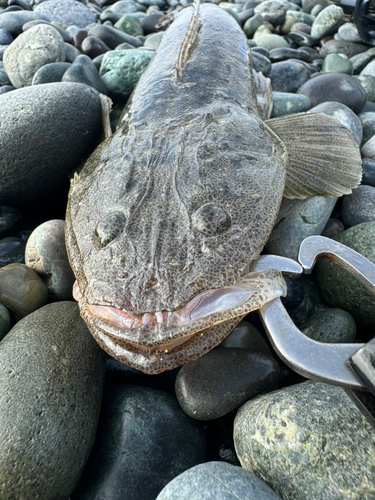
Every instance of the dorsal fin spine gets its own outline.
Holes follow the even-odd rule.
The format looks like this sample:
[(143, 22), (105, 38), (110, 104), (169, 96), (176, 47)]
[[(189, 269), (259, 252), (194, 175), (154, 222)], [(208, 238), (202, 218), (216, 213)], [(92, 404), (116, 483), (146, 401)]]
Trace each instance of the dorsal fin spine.
[(175, 79), (177, 80), (180, 78), (189, 56), (189, 52), (195, 40), (200, 26), (199, 19), (199, 14), (200, 0), (194, 0), (194, 4), (190, 4), (194, 7), (195, 13), (194, 11), (188, 28), (181, 46), (175, 70)]

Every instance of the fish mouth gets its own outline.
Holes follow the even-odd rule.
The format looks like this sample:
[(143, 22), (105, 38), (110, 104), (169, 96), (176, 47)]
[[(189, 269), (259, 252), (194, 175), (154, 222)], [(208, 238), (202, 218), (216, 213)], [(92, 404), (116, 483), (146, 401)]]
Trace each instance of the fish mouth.
[(86, 303), (76, 282), (73, 288), (73, 295), (79, 304), (81, 315), (86, 322), (92, 334), (103, 349), (114, 358), (144, 372), (154, 374), (178, 366), (194, 359), (219, 344), (247, 313), (276, 298), (286, 294), (286, 285), (279, 271), (267, 270), (243, 274), (237, 283), (223, 288), (206, 290), (193, 298), (184, 306), (174, 311), (157, 311), (134, 315), (125, 310), (114, 307)]

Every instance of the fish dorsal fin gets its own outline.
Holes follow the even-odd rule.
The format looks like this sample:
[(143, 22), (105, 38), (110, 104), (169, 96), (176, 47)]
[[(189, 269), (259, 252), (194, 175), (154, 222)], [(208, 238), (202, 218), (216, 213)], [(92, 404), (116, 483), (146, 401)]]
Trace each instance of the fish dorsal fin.
[(339, 196), (351, 193), (351, 190), (357, 187), (361, 181), (362, 175), (361, 157), (357, 146), (350, 131), (338, 121), (330, 116), (320, 113), (301, 113), (292, 115), (285, 115), (265, 122), (286, 146), (288, 157), (284, 195), (287, 198), (296, 198), (301, 199), (316, 195)]
[(199, 14), (200, 0), (194, 0), (194, 4), (190, 4), (194, 7), (194, 10), (191, 20), (180, 49), (175, 70), (175, 81), (177, 82), (180, 78), (183, 70), (189, 58), (192, 47), (196, 39), (197, 34), (201, 25), (199, 19)]
[(273, 98), (271, 82), (270, 78), (265, 78), (263, 74), (252, 69), (256, 92), (256, 96), (260, 114), (263, 121), (270, 118), (272, 110), (273, 102)]

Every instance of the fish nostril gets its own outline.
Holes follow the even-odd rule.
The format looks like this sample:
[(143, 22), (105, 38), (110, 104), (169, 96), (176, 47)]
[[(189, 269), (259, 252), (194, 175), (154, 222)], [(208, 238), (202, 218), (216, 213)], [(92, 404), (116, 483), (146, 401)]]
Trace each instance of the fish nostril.
[(128, 273), (126, 272), (121, 271), (119, 272), (118, 273), (118, 278), (123, 279), (129, 278), (128, 277)]
[(105, 247), (112, 241), (122, 232), (125, 225), (126, 220), (125, 215), (121, 212), (112, 212), (99, 222), (96, 228), (95, 233), (98, 242), (101, 248)]
[(158, 281), (155, 277), (151, 277), (146, 284), (145, 287), (147, 289), (154, 287), (158, 282)]

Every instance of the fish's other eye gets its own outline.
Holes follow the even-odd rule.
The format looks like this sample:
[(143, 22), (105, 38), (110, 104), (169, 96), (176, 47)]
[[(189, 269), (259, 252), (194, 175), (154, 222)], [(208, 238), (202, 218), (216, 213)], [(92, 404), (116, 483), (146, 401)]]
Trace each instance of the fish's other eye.
[(194, 228), (208, 236), (216, 236), (221, 234), (228, 230), (231, 224), (231, 220), (228, 214), (221, 208), (212, 203), (208, 203), (196, 210), (192, 215), (192, 224)]
[(96, 237), (100, 247), (105, 247), (112, 241), (122, 232), (125, 225), (126, 220), (125, 215), (121, 212), (112, 212), (103, 219), (97, 226), (95, 232)]

